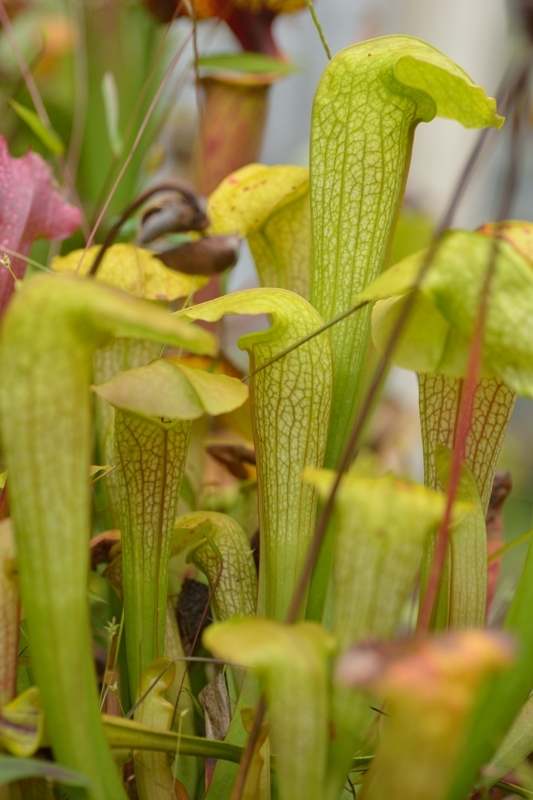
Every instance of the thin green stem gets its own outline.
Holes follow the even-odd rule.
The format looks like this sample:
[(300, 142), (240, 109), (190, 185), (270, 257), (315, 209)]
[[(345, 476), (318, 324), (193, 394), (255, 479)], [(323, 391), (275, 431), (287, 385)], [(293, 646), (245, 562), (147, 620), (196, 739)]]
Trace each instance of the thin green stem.
[(317, 336), (366, 306), (369, 301), (362, 301), (343, 312), (331, 320), (283, 350), (275, 356), (267, 360), (254, 370), (242, 378), (243, 382), (253, 377), (285, 356), (289, 354)]
[(319, 19), (316, 13), (312, 0), (305, 0), (308, 9), (310, 13), (324, 49), (327, 56), (328, 60), (331, 60), (332, 54), (326, 39), (324, 31)]
[[(149, 199), (156, 194), (163, 192), (176, 192), (182, 195), (198, 214), (199, 218), (204, 217), (205, 221), (204, 228), (209, 223), (203, 211), (201, 198), (192, 185), (182, 179), (171, 181), (164, 181), (152, 187), (144, 192), (138, 197), (126, 208), (117, 221), (109, 230), (88, 274), (91, 278), (95, 276), (106, 252), (113, 243), (124, 223)], [(86, 252), (85, 250), (76, 270), (79, 270)]]
[(488, 564), (499, 558), (511, 550), (515, 547), (527, 541), (533, 534), (533, 529), (518, 537), (490, 555), (488, 558)]
[(0, 252), (8, 254), (10, 256), (18, 258), (35, 267), (39, 269), (52, 275), (56, 274), (50, 269), (44, 265), (20, 253), (9, 248), (4, 245), (1, 246)]
[(121, 619), (118, 632), (111, 640), (107, 656), (104, 674), (104, 679), (102, 687), (100, 703), (100, 709), (102, 712), (111, 684), (111, 680), (107, 680), (107, 676), (111, 658), (113, 658), (112, 669), (112, 677), (116, 678), (119, 653), (124, 627), (124, 610), (122, 610)]
[(495, 788), (496, 787), (504, 790), (514, 795), (525, 798), (529, 798), (533, 797), (533, 792), (527, 790), (522, 787), (503, 781), (499, 781), (494, 784)]

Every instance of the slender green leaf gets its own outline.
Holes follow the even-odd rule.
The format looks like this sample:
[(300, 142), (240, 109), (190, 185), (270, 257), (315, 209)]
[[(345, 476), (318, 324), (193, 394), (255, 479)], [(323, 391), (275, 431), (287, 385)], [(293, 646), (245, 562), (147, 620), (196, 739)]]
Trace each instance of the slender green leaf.
[(13, 99), (9, 99), (9, 103), (18, 116), (23, 120), (42, 143), (49, 151), (53, 156), (62, 156), (65, 151), (65, 146), (58, 134), (51, 126), (44, 126), (36, 112), (22, 105)]
[(510, 609), (505, 622), (504, 630), (516, 639), (517, 655), (514, 663), (507, 673), (492, 679), (477, 702), (451, 786), (446, 795), (446, 800), (463, 800), (479, 777), (482, 766), (488, 764), (508, 731), (511, 724), (527, 699), (533, 687), (533, 622), (531, 612), (533, 605), (533, 548), (530, 544), (522, 575)]
[(92, 590), (90, 588), (87, 593), (90, 600), (91, 601), (97, 603), (103, 604), (107, 604), (107, 600)]
[(243, 748), (235, 745), (185, 734), (179, 735), (172, 731), (157, 730), (141, 723), (107, 715), (103, 715), (103, 725), (109, 745), (114, 749), (150, 750), (167, 753), (173, 755), (179, 750), (182, 754), (201, 757), (221, 759), (238, 764), (242, 756)]
[(494, 756), (489, 765), (484, 768), (482, 784), (486, 786), (492, 786), (501, 778), (513, 771), (533, 753), (533, 697), (529, 697)]
[(21, 758), (14, 756), (0, 754), (0, 785), (30, 778), (40, 777), (69, 786), (77, 786), (89, 788), (92, 784), (85, 775), (74, 771), (53, 762), (30, 758)]
[(104, 474), (111, 469), (111, 465), (105, 465), (101, 466), (97, 465), (91, 465), (89, 471), (89, 476), (92, 477), (98, 474), (99, 472), (103, 472)]
[(104, 75), (102, 81), (102, 92), (104, 103), (107, 128), (111, 150), (116, 158), (121, 154), (123, 144), (119, 129), (119, 97), (116, 82), (113, 73), (108, 71)]
[(533, 536), (533, 529), (527, 532), (508, 542), (504, 546), (497, 550), (489, 554), (488, 560), (489, 564), (493, 561), (499, 560), (505, 554), (516, 547), (524, 543)]

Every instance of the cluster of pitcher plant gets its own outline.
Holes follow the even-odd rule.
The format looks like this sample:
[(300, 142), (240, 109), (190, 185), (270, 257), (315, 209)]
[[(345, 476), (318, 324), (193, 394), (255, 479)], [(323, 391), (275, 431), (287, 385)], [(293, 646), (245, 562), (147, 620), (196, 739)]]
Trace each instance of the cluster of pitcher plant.
[[(533, 551), (528, 557), (501, 632), (484, 628), (496, 585), (501, 543), (487, 542), (487, 519), (498, 454), (517, 395), (533, 398), (533, 223), (495, 220), (476, 231), (444, 230), (431, 246), (388, 267), (417, 125), (441, 115), (470, 128), (502, 127), (495, 102), (445, 55), (417, 38), (390, 36), (353, 45), (331, 59), (317, 89), (312, 118), (310, 168), (248, 164), (225, 176), (206, 201), (186, 181), (166, 182), (164, 199), (146, 209), (138, 225), (137, 243), (113, 241), (121, 225), (155, 190), (130, 205), (103, 244), (54, 258), (51, 273), (24, 277), (25, 259), (35, 238), (65, 239), (80, 226), (81, 213), (63, 200), (44, 161), (33, 153), (14, 159), (0, 139), (0, 422), (3, 481), (0, 556), (0, 793), (11, 800), (68, 796), (98, 800), (185, 798), (213, 800), (341, 800), (457, 800), (531, 794), (527, 760), (533, 745)], [(355, 458), (357, 443), (388, 362), (418, 373), (425, 486), (381, 470), (370, 458)], [(194, 294), (236, 259), (237, 241), (247, 238), (262, 286), (195, 303)], [(267, 315), (269, 324), (238, 342), (250, 359), (244, 378), (224, 357), (216, 334), (225, 315)], [(304, 2), (235, 2), (230, 13), (233, 30), (251, 15), (268, 33), (275, 12), (294, 10)], [(501, 101), (518, 128), (523, 109), (509, 88)], [(182, 13), (181, 4), (150, 2), (149, 8), (165, 20)], [(370, 343), (384, 358), (373, 379), (368, 370)], [(197, 1), (198, 15), (214, 16), (220, 7)], [(266, 55), (279, 55), (267, 36)]]

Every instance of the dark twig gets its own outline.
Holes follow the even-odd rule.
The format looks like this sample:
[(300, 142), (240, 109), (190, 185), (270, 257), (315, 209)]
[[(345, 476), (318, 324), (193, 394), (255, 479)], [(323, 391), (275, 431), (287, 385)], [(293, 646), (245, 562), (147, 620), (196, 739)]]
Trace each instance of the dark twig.
[(176, 180), (159, 183), (144, 192), (129, 205), (121, 215), (115, 224), (110, 228), (88, 274), (91, 277), (96, 276), (98, 269), (107, 249), (111, 246), (123, 225), (132, 215), (135, 211), (139, 208), (149, 199), (156, 194), (167, 191), (172, 191), (181, 194), (194, 209), (200, 214), (204, 214), (203, 200), (192, 185), (184, 180)]
[(134, 141), (129, 150), (104, 204), (95, 222), (86, 244), (85, 250), (78, 266), (78, 270), (82, 262), (87, 250), (92, 243), (99, 227), (104, 217), (118, 187), (135, 153), (154, 111), (175, 67), (184, 51), (192, 34), (192, 32), (185, 37), (180, 45), (175, 55), (169, 65), (151, 101), (148, 109), (142, 121)]

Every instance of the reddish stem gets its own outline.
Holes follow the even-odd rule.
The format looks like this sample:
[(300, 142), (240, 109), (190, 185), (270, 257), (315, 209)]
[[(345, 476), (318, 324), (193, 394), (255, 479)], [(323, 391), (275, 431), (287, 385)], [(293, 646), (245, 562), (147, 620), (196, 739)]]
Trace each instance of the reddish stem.
[[(453, 505), (456, 498), (460, 480), (462, 466), (465, 456), (467, 439), (472, 425), (473, 409), (481, 362), (481, 353), (486, 310), (486, 298), (481, 304), (475, 333), (470, 352), (466, 380), (463, 382), (454, 441), (453, 457), (446, 499), (445, 511), (438, 535), (430, 573), (417, 626), (417, 632), (424, 632), (429, 629), (434, 610), (436, 598), (438, 593), (449, 541)], [(488, 295), (488, 291), (492, 270), (489, 270), (484, 288), (484, 295)]]
[[(449, 531), (453, 504), (456, 498), (459, 485), (462, 464), (465, 457), (467, 439), (472, 425), (473, 407), (481, 363), (483, 339), (491, 284), (494, 275), (499, 245), (499, 233), (496, 229), (494, 242), (482, 289), (476, 326), (470, 352), (466, 379), (463, 385), (454, 440), (454, 450), (444, 515), (438, 535), (429, 577), (417, 625), (417, 633), (422, 634), (430, 628), (445, 561), (450, 535)], [(523, 142), (523, 122), (529, 112), (529, 104), (527, 100), (521, 104), (520, 99), (526, 97), (530, 71), (533, 58), (533, 53), (530, 51), (521, 68), (513, 85), (509, 88), (505, 106), (507, 111), (514, 106), (514, 113), (512, 123), (510, 162), (500, 199), (497, 220), (501, 221), (507, 217), (516, 189), (519, 173), (518, 168)]]

